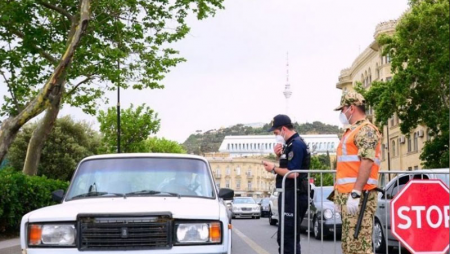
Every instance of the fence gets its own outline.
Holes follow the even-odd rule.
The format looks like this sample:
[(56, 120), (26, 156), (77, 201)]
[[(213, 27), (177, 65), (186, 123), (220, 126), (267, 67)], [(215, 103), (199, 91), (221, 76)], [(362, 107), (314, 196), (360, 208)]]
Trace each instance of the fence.
[[(373, 253), (402, 253), (402, 245), (392, 235), (390, 231), (390, 209), (389, 202), (406, 184), (411, 179), (440, 179), (449, 187), (449, 169), (433, 169), (409, 171), (379, 171), (378, 187), (384, 191), (384, 194), (378, 193), (378, 200), (377, 209), (374, 217), (372, 238)], [(324, 251), (324, 221), (332, 219), (333, 228), (329, 230), (333, 232), (334, 249), (334, 253), (341, 253), (341, 247), (337, 240), (338, 231), (340, 228), (341, 219), (340, 214), (332, 210), (330, 215), (329, 211), (327, 218), (324, 217), (324, 213), (320, 212), (320, 227), (318, 227), (318, 218), (312, 220), (311, 201), (308, 205), (308, 210), (300, 225), (302, 227), (306, 226), (307, 232), (307, 244), (301, 243), (302, 248), (302, 253), (311, 253), (311, 239), (310, 231), (313, 230), (315, 235), (320, 229), (321, 253), (333, 253), (328, 250)], [(308, 182), (310, 182), (311, 174), (320, 174), (320, 183), (315, 183), (313, 194), (308, 187), (308, 197), (313, 198), (320, 194), (320, 208), (324, 209), (324, 188), (323, 184), (324, 174), (333, 174), (333, 184), (334, 186), (336, 170), (293, 170), (284, 176), (282, 184), (282, 191), (284, 194), (286, 180), (289, 175), (296, 173), (308, 173)], [(279, 214), (281, 229), (281, 253), (284, 253), (284, 244), (285, 216), (280, 216), (285, 214), (285, 195), (282, 195), (281, 213)], [(297, 217), (297, 192), (295, 192), (294, 233), (294, 239), (297, 239)], [(294, 241), (294, 253), (296, 253), (296, 245)], [(297, 183), (295, 180), (295, 189), (297, 189)], [(311, 225), (312, 221), (316, 225)], [(314, 250), (314, 254), (319, 253)], [(315, 198), (312, 202), (317, 201)], [(307, 220), (306, 224), (303, 220)], [(308, 252), (305, 252), (305, 247)], [(395, 251), (394, 247), (398, 248)]]

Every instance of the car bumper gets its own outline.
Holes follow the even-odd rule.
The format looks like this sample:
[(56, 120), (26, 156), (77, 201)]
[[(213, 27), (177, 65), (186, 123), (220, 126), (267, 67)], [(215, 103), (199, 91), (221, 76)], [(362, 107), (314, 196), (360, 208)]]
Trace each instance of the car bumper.
[(22, 254), (72, 254), (76, 253), (91, 254), (111, 254), (109, 253), (120, 254), (122, 253), (127, 254), (149, 254), (153, 253), (164, 254), (225, 254), (227, 253), (226, 249), (224, 245), (220, 245), (200, 246), (179, 246), (164, 250), (135, 250), (119, 251), (115, 250), (101, 251), (80, 251), (75, 248), (34, 248), (26, 249), (22, 250)]
[(336, 233), (337, 235), (341, 235), (342, 229), (342, 225), (339, 223), (334, 224), (334, 222), (332, 221), (325, 221), (323, 225), (323, 230), (325, 235), (333, 234)]
[(245, 218), (260, 217), (261, 215), (261, 213), (259, 212), (246, 211), (243, 211), (239, 212), (233, 212), (233, 217), (238, 218)]

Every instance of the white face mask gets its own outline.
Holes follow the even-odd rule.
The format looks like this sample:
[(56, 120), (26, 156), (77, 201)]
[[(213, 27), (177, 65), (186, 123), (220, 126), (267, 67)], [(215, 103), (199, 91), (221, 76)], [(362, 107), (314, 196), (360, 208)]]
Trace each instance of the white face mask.
[(275, 137), (277, 145), (278, 144), (280, 144), (284, 145), (285, 144), (285, 140), (283, 136), (280, 134), (282, 133), (281, 131), (279, 135), (276, 135)]
[(348, 108), (345, 112), (341, 112), (339, 118), (341, 122), (343, 125), (347, 125), (350, 124), (349, 122), (350, 118), (351, 120), (352, 114), (348, 120), (345, 114), (346, 112), (350, 110), (350, 108)]

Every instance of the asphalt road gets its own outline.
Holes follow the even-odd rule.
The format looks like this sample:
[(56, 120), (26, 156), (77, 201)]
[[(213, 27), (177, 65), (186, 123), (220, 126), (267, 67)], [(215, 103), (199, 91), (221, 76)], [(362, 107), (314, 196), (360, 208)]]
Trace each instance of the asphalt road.
[[(262, 218), (260, 219), (233, 219), (232, 223), (233, 225), (233, 230), (232, 253), (235, 254), (278, 254), (278, 247), (276, 239), (277, 226), (273, 226), (269, 225), (268, 218)], [(301, 242), (302, 254), (342, 254), (340, 239), (332, 239), (316, 240), (312, 235), (308, 237), (308, 233), (301, 233)], [(389, 251), (394, 254), (408, 254), (409, 252), (404, 249), (399, 252), (399, 250), (394, 248), (393, 252)]]

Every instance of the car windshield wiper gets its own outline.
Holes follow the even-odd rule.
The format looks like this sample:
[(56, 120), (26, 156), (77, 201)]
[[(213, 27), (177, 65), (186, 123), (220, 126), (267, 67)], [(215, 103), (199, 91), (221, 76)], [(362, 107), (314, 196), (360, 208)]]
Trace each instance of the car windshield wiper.
[(125, 194), (119, 193), (100, 192), (99, 192), (89, 192), (84, 194), (76, 195), (69, 200), (76, 199), (87, 197), (104, 196), (116, 196), (125, 197)]
[(181, 197), (180, 194), (176, 193), (168, 192), (164, 192), (152, 190), (142, 190), (140, 191), (131, 192), (124, 194), (127, 196), (132, 196), (149, 195), (156, 195), (160, 194), (165, 195), (175, 196), (179, 198)]

